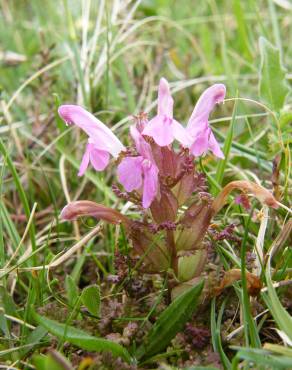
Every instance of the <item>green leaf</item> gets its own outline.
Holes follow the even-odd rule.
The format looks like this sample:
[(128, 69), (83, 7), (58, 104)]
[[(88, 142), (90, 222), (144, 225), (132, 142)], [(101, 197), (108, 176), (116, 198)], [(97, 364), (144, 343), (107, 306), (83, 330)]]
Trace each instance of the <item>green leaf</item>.
[(164, 350), (177, 333), (182, 330), (187, 321), (189, 320), (196, 308), (198, 303), (198, 299), (202, 290), (204, 283), (202, 281), (175, 299), (162, 313), (158, 318), (145, 339), (144, 344), (139, 347), (136, 353), (137, 358), (140, 359), (152, 356)]
[(104, 339), (95, 337), (83, 331), (67, 325), (59, 323), (55, 321), (39, 315), (33, 311), (33, 318), (51, 333), (60, 339), (65, 340), (74, 345), (85, 350), (95, 352), (109, 351), (116, 357), (122, 357), (126, 361), (130, 363), (131, 359), (130, 355), (126, 349), (120, 345), (114, 342)]
[(292, 339), (292, 318), (284, 307), (282, 306), (272, 282), (270, 275), (270, 271), (269, 266), (266, 270), (266, 278), (267, 286), (268, 290), (262, 295), (271, 313), (279, 328), (288, 336), (291, 341)]
[(32, 362), (36, 369), (41, 370), (46, 370), (46, 368), (47, 356), (41, 355), (34, 355), (32, 359)]
[(286, 82), (285, 77), (286, 70), (282, 64), (279, 50), (263, 37), (260, 37), (259, 42), (261, 59), (261, 63), (259, 81), (259, 94), (261, 98), (265, 101), (272, 110), (279, 112), (283, 106), (287, 95), (289, 91), (289, 88)]
[(67, 275), (65, 279), (65, 283), (68, 301), (70, 306), (72, 306), (73, 307), (76, 303), (79, 296), (78, 288), (75, 283), (75, 282), (71, 276), (69, 275)]
[(289, 129), (289, 133), (291, 129), (292, 131), (292, 112), (290, 111), (289, 111), (281, 114), (279, 118), (279, 125), (282, 130), (287, 129), (285, 128)]
[(81, 300), (83, 304), (84, 304), (90, 313), (91, 314), (98, 317), (100, 316), (100, 290), (98, 285), (92, 285), (83, 289), (81, 296)]
[(181, 282), (190, 280), (196, 276), (199, 276), (200, 272), (203, 268), (205, 266), (206, 256), (206, 251), (204, 250), (199, 250), (201, 249), (194, 251), (194, 253), (188, 255), (182, 256), (178, 258), (178, 280)]

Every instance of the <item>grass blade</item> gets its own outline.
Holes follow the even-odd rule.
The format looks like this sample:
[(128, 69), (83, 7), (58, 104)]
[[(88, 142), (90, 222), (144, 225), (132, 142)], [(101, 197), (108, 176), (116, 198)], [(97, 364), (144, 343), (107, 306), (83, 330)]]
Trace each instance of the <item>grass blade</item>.
[(268, 351), (261, 349), (256, 349), (236, 347), (230, 347), (237, 350), (239, 350), (236, 357), (246, 361), (251, 364), (252, 368), (259, 368), (254, 366), (255, 364), (260, 366), (265, 366), (265, 368), (274, 369), (292, 369), (292, 358), (284, 356), (274, 356)]
[(233, 138), (234, 124), (236, 119), (237, 109), (237, 102), (236, 100), (234, 106), (233, 110), (232, 117), (228, 131), (225, 140), (223, 151), (225, 158), (218, 163), (215, 179), (219, 185), (221, 185), (223, 180), (225, 169), (228, 162), (228, 159), (231, 148)]
[(222, 347), (221, 338), (221, 325), (222, 317), (224, 310), (225, 306), (225, 302), (223, 302), (218, 315), (217, 321), (216, 323), (215, 301), (216, 303), (215, 297), (212, 301), (211, 312), (211, 324), (212, 342), (214, 350), (214, 351), (218, 353), (223, 364), (225, 369), (229, 369), (231, 368), (231, 364)]
[(285, 242), (289, 235), (290, 229), (291, 221), (287, 222), (278, 237), (274, 242), (272, 246), (270, 251), (265, 274), (267, 286), (267, 292), (263, 292), (263, 297), (277, 324), (282, 331), (292, 340), (292, 318), (282, 305), (279, 299), (275, 289), (272, 282), (271, 275), (271, 260), (274, 254), (279, 251), (279, 247), (281, 247)]
[[(4, 158), (6, 158), (7, 165), (10, 170), (14, 180), (15, 185), (17, 189), (19, 197), (22, 203), (27, 220), (29, 220), (30, 216), (30, 209), (28, 201), (25, 192), (23, 188), (19, 177), (13, 162), (2, 140), (0, 138), (0, 151), (2, 154)], [(36, 248), (35, 235), (35, 230), (34, 225), (32, 222), (29, 231), (32, 248), (33, 252)], [(36, 262), (36, 255), (33, 260)]]

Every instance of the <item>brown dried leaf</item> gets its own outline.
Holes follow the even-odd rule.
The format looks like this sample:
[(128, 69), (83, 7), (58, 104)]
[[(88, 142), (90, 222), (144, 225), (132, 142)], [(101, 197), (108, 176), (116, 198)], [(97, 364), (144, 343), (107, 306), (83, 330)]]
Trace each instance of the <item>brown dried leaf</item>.
[(278, 208), (277, 202), (273, 195), (265, 188), (255, 183), (247, 181), (241, 180), (243, 181), (235, 181), (231, 182), (225, 186), (213, 202), (212, 207), (213, 215), (216, 215), (224, 205), (230, 192), (235, 189), (241, 190), (243, 192), (249, 192), (253, 194), (261, 203), (273, 208)]
[(133, 222), (119, 212), (118, 211), (97, 203), (90, 201), (83, 200), (85, 201), (76, 201), (70, 203), (64, 207), (61, 213), (61, 219), (71, 221), (83, 216), (90, 216), (94, 217), (99, 220), (103, 220), (112, 224), (118, 224), (123, 223), (128, 228), (131, 224)]
[[(216, 296), (222, 293), (222, 291), (236, 281), (242, 280), (241, 279), (241, 270), (239, 269), (233, 269), (226, 272), (225, 273), (223, 280), (221, 282), (219, 287), (215, 288), (215, 292), (214, 290)], [(248, 293), (253, 296), (254, 296), (258, 295), (262, 287), (262, 283), (259, 277), (249, 272), (246, 272), (247, 285)]]

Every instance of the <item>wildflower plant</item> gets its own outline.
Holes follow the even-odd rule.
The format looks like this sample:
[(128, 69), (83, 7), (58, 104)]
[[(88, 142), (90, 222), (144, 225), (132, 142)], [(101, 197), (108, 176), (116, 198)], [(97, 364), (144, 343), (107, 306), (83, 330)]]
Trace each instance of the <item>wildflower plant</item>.
[(132, 141), (130, 148), (126, 148), (110, 129), (83, 108), (75, 105), (62, 105), (59, 109), (59, 115), (68, 124), (74, 124), (82, 129), (88, 136), (88, 143), (80, 167), (79, 176), (83, 175), (90, 163), (96, 171), (104, 171), (112, 157), (116, 160), (118, 185), (113, 185), (113, 190), (117, 196), (136, 205), (141, 218), (133, 220), (116, 210), (88, 200), (77, 201), (67, 204), (60, 214), (63, 220), (73, 220), (81, 216), (92, 216), (99, 220), (103, 220), (112, 224), (122, 224), (132, 245), (132, 253), (142, 259), (141, 267), (145, 272), (162, 273), (168, 272), (178, 293), (186, 284), (191, 285), (205, 275), (208, 258), (207, 248), (208, 232), (212, 220), (226, 203), (229, 193), (237, 188), (243, 195), (243, 200), (250, 194), (257, 198), (261, 203), (277, 209), (277, 202), (269, 191), (257, 184), (246, 181), (234, 181), (226, 185), (214, 199), (209, 192), (205, 175), (197, 169), (197, 159), (211, 151), (220, 161), (224, 156), (209, 124), (209, 116), (216, 105), (224, 101), (226, 90), (224, 84), (216, 84), (208, 88), (200, 97), (185, 128), (173, 116), (173, 103), (168, 82), (163, 77), (159, 84), (157, 114), (149, 121), (145, 113), (137, 116), (135, 124), (129, 128)]

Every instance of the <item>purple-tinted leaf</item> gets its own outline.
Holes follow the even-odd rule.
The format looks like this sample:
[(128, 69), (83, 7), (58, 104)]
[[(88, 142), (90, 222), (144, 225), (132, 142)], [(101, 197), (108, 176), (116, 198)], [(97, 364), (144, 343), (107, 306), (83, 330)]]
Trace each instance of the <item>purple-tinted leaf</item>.
[(133, 244), (134, 252), (140, 256), (147, 265), (147, 272), (158, 272), (167, 270), (170, 264), (168, 252), (164, 243), (159, 240), (159, 235), (155, 234), (152, 234), (142, 225), (130, 228), (130, 233), (129, 237)]
[(164, 177), (169, 177), (167, 176), (174, 178), (178, 175), (179, 167), (180, 169), (180, 164), (182, 160), (179, 156), (179, 155), (172, 151), (167, 147), (160, 147), (156, 144), (152, 144), (151, 146), (152, 148), (152, 152), (156, 163), (159, 169), (160, 175)]
[(161, 190), (161, 194), (160, 201), (156, 198), (153, 202), (150, 208), (151, 210), (152, 215), (154, 219), (157, 223), (162, 223), (166, 221), (175, 221), (177, 213), (178, 205), (177, 201), (175, 197), (171, 191), (165, 188)]
[(189, 173), (191, 174), (187, 174), (184, 176), (182, 178), (176, 185), (173, 189), (173, 193), (174, 193), (177, 199), (179, 206), (185, 204), (192, 194), (194, 190), (195, 186), (195, 181), (193, 173)]

